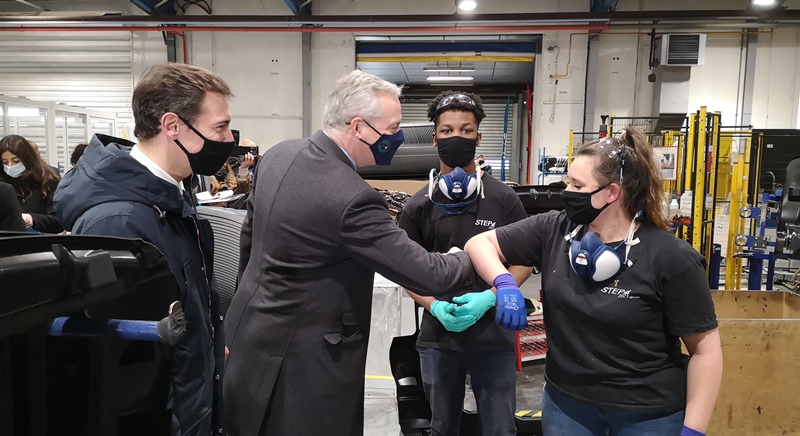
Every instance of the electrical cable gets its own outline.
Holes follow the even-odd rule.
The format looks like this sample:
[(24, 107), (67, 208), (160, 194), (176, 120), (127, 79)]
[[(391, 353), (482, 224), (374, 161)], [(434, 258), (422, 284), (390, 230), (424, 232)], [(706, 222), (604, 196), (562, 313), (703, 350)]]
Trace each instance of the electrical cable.
[[(554, 124), (556, 107), (557, 92), (558, 78), (556, 78), (554, 85), (554, 96), (552, 102), (552, 107), (551, 114), (549, 120), (550, 124)], [(560, 47), (555, 45), (552, 49), (557, 50), (554, 63), (554, 70), (558, 72), (558, 58), (560, 54)]]

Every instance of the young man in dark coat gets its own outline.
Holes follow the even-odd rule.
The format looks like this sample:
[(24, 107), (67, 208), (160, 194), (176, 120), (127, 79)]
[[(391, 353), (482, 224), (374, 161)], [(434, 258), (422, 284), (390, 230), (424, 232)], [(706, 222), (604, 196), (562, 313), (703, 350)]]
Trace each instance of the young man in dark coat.
[(74, 233), (139, 238), (153, 244), (165, 254), (181, 288), (181, 300), (187, 320), (187, 334), (176, 347), (171, 394), (172, 434), (180, 436), (222, 434), (220, 394), (225, 353), (221, 314), (213, 273), (213, 235), (209, 223), (198, 218), (191, 196), (182, 183), (192, 174), (211, 175), (221, 167), (234, 148), (228, 99), (232, 95), (228, 85), (217, 75), (204, 69), (184, 64), (166, 64), (153, 67), (144, 73), (134, 91), (133, 106), (137, 144), (104, 135), (95, 135), (75, 168), (64, 177), (55, 195), (57, 213), (62, 223)]
[(390, 218), (386, 201), (356, 173), (356, 168), (376, 164), (388, 165), (402, 142), (400, 88), (375, 76), (356, 70), (339, 79), (329, 97), (325, 109), (324, 129), (307, 138), (283, 142), (269, 149), (260, 159), (243, 229), (241, 265), (243, 272), (225, 324), (230, 351), (224, 388), (227, 431), (236, 436), (293, 435), (357, 436), (363, 434), (365, 365), (371, 317), (374, 272), (426, 295), (436, 295), (474, 284), (474, 272), (462, 252), (450, 254), (430, 253), (410, 239)]

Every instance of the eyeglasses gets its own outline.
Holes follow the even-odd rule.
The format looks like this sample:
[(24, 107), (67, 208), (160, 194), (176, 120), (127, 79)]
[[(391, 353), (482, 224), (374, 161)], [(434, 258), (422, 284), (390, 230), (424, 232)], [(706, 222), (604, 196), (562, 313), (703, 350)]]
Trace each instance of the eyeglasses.
[(436, 107), (436, 111), (438, 112), (442, 109), (450, 105), (455, 101), (475, 107), (476, 105), (473, 99), (463, 94), (453, 94), (445, 97), (440, 100)]
[(613, 159), (618, 156), (623, 160), (624, 147), (625, 145), (623, 141), (615, 137), (606, 137), (599, 140), (598, 143), (599, 148), (605, 152), (608, 157)]
[(620, 159), (620, 186), (623, 182), (623, 170), (625, 162), (624, 155), (625, 143), (621, 140), (615, 137), (609, 136), (599, 140), (597, 144), (600, 149), (611, 159), (618, 158)]

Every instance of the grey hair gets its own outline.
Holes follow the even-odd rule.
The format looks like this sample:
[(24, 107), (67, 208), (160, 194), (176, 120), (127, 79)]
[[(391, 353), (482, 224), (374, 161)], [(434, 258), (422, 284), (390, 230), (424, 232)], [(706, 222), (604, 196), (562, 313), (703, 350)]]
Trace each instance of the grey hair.
[(377, 95), (382, 94), (399, 98), (403, 88), (374, 75), (356, 70), (341, 77), (336, 83), (327, 100), (324, 111), (324, 128), (340, 129), (354, 117), (361, 117), (368, 121), (373, 121), (382, 115)]

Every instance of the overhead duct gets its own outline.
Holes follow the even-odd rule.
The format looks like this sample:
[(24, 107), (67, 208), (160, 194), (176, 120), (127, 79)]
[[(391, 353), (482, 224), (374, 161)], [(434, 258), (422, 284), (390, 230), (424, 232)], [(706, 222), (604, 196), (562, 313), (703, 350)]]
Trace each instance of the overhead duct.
[(644, 26), (664, 28), (708, 25), (716, 28), (770, 27), (781, 24), (800, 24), (800, 10), (784, 10), (771, 11), (721, 10), (618, 11), (606, 13), (578, 12), (503, 14), (475, 14), (468, 17), (449, 15), (412, 15), (392, 16), (370, 15), (333, 15), (321, 16), (299, 15), (259, 16), (226, 15), (180, 16), (112, 16), (92, 17), (76, 12), (72, 17), (41, 15), (34, 17), (6, 16), (0, 18), (0, 31), (46, 31), (58, 26), (63, 30), (92, 31), (101, 28), (105, 30), (123, 30), (116, 26), (128, 26), (124, 30), (135, 31), (157, 30), (164, 26), (174, 26), (172, 30), (211, 31), (300, 32), (404, 32), (425, 31), (462, 32), (491, 31), (606, 30), (612, 26), (616, 28)]

